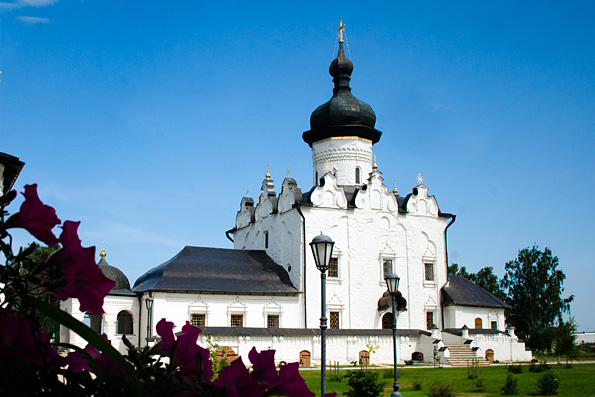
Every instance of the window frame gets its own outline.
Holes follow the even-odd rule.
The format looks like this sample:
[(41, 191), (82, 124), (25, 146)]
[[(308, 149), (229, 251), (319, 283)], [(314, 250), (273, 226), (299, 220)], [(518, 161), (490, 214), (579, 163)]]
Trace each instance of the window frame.
[[(191, 313), (190, 316), (190, 322), (193, 326), (202, 327), (206, 327), (206, 313)], [(198, 324), (195, 324), (194, 317), (194, 316), (198, 316), (199, 319), (201, 315), (202, 317), (202, 323), (204, 324), (200, 325), (201, 320), (197, 321)]]
[[(333, 310), (334, 311), (329, 311), (329, 329), (341, 329), (340, 318), (341, 318), (340, 313), (340, 311), (336, 310), (337, 311)], [(332, 318), (335, 317), (337, 318)]]
[[(267, 314), (267, 328), (272, 329), (279, 329), (280, 327), (280, 315), (278, 314)], [(273, 324), (271, 322), (272, 319), (274, 319)]]
[[(338, 279), (339, 277), (339, 257), (333, 255), (330, 259), (328, 273), (327, 271), (327, 275), (329, 278)], [(333, 275), (331, 274), (331, 270), (334, 270), (335, 274)], [(333, 269), (333, 263), (337, 266)]]
[[(435, 311), (431, 310), (426, 310), (426, 329), (430, 331), (431, 331), (432, 327), (433, 326), (435, 325), (434, 318)], [(431, 324), (430, 325), (429, 320), (431, 320)]]
[[(233, 328), (243, 328), (244, 326), (244, 314), (235, 313), (231, 313), (233, 314), (230, 314), (230, 327)], [(239, 324), (240, 325), (234, 325), (234, 316), (237, 321), (238, 317), (240, 321)]]

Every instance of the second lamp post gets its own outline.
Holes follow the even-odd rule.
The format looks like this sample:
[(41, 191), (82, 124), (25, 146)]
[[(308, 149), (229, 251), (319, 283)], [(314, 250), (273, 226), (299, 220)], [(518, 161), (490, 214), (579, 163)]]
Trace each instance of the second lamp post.
[(317, 268), (321, 273), (321, 316), (320, 320), (321, 338), (321, 396), (324, 396), (326, 389), (326, 331), (327, 327), (326, 306), (326, 273), (330, 266), (330, 261), (332, 254), (334, 243), (330, 237), (326, 236), (321, 234), (315, 237), (310, 244)]
[(388, 291), (391, 296), (392, 310), (393, 322), (392, 320), (393, 340), (393, 358), (394, 376), (393, 391), (390, 397), (403, 397), (399, 391), (398, 379), (397, 366), (397, 342), (396, 337), (397, 325), (396, 312), (397, 314), (396, 305), (396, 299), (398, 292), (398, 287), (400, 279), (396, 274), (388, 274), (384, 276), (387, 286)]

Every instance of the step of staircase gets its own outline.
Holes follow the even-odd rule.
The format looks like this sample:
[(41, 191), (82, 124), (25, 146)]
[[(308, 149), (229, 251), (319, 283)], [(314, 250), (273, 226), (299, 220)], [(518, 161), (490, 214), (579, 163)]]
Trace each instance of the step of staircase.
[(456, 367), (465, 367), (472, 364), (475, 360), (481, 366), (489, 365), (488, 361), (480, 357), (477, 357), (475, 352), (466, 345), (452, 345), (447, 347), (449, 351), (449, 357), (445, 359), (449, 365)]

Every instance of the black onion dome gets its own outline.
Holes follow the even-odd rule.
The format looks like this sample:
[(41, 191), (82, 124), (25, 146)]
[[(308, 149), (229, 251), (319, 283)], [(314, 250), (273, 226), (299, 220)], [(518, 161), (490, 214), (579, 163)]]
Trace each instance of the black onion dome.
[(129, 281), (125, 274), (119, 269), (115, 267), (110, 265), (106, 262), (105, 257), (102, 257), (98, 265), (100, 269), (104, 274), (108, 278), (116, 282), (115, 286), (110, 290), (109, 295), (126, 295), (135, 296), (136, 294), (131, 291)]
[(330, 100), (316, 109), (312, 114), (310, 120), (311, 130), (303, 132), (303, 139), (311, 146), (315, 142), (334, 136), (357, 136), (371, 140), (374, 144), (380, 140), (381, 132), (375, 129), (376, 115), (369, 105), (353, 96), (349, 84), (351, 74), (353, 70), (353, 63), (345, 56), (342, 43), (340, 41), (338, 54), (329, 67), (329, 72), (333, 78), (334, 85), (333, 96)]

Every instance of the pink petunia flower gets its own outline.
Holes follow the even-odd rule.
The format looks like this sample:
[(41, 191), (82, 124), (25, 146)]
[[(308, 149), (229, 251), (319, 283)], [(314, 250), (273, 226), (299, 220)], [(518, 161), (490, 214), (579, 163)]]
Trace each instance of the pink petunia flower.
[(71, 297), (76, 298), (80, 301), (80, 310), (84, 312), (88, 311), (98, 314), (103, 313), (103, 302), (105, 297), (114, 286), (115, 282), (104, 275), (95, 262), (95, 247), (82, 247), (77, 232), (80, 222), (65, 221), (59, 241), (63, 247), (48, 259), (48, 265), (57, 264), (62, 266), (67, 283), (64, 290), (53, 293), (59, 300), (65, 300)]
[[(124, 371), (120, 365), (102, 353), (92, 345), (89, 342), (84, 349), (91, 357), (95, 361), (97, 368), (100, 372), (107, 372), (120, 377), (124, 376)], [(75, 373), (92, 370), (87, 358), (79, 352), (72, 352), (66, 357), (66, 361), (69, 370)], [(110, 342), (106, 334), (102, 334), (103, 338)]]
[(178, 336), (177, 340), (178, 342), (175, 355), (175, 363), (180, 366), (180, 370), (188, 374), (193, 375), (197, 373), (197, 354), (201, 354), (202, 362), (203, 379), (208, 381), (212, 379), (214, 373), (212, 369), (212, 362), (210, 359), (210, 354), (208, 350), (197, 345), (198, 336), (201, 332), (200, 328), (192, 325), (187, 321), (186, 322), (182, 329), (182, 334)]
[(51, 366), (56, 368), (61, 365), (62, 359), (54, 349), (50, 345), (50, 336), (47, 332), (39, 330), (40, 334), (40, 346), (38, 348), (29, 324), (24, 317), (20, 317), (16, 311), (0, 311), (0, 357), (21, 357), (28, 365), (43, 365), (44, 361), (40, 355), (40, 351), (44, 354), (45, 362)]
[(276, 369), (274, 360), (275, 350), (264, 350), (259, 353), (254, 346), (248, 354), (249, 361), (253, 364), (251, 375), (254, 380), (259, 383), (265, 385), (268, 390), (279, 384), (281, 381)]
[(56, 215), (55, 209), (50, 206), (43, 204), (39, 198), (37, 192), (37, 184), (31, 185), (26, 185), (24, 193), (25, 200), (20, 207), (20, 212), (15, 214), (8, 219), (6, 223), (6, 228), (24, 228), (36, 238), (49, 246), (54, 246), (59, 242), (51, 230), (62, 222)]
[(266, 387), (256, 382), (244, 364), (241, 357), (239, 357), (228, 366), (222, 369), (214, 383), (217, 387), (229, 386), (228, 393), (228, 397), (261, 397), (266, 390)]

